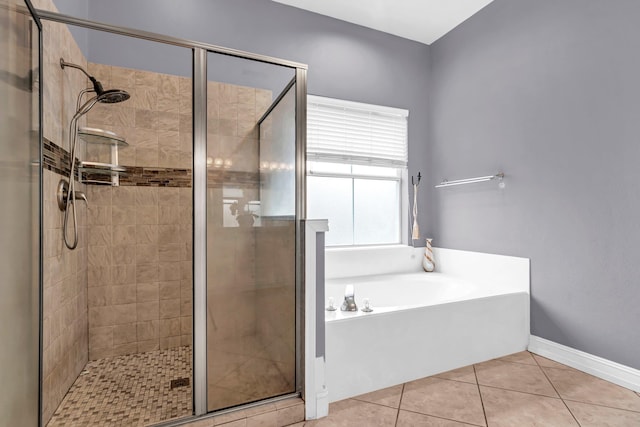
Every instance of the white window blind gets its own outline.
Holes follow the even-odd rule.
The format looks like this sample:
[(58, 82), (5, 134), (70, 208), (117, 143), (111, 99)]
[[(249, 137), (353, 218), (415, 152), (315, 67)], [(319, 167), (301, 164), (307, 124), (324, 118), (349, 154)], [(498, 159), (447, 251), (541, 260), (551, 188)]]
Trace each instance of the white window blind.
[(384, 166), (407, 167), (407, 125), (408, 111), (394, 108), (346, 101), (309, 95), (307, 107), (307, 160), (359, 164), (371, 164)]

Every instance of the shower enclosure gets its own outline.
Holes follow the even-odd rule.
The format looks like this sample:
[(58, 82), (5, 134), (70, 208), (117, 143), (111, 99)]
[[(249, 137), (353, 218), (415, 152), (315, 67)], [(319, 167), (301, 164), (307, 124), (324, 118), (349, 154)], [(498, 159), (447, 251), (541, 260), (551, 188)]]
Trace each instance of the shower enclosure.
[(0, 333), (2, 340), (0, 347), (0, 382), (5, 389), (0, 395), (0, 425), (38, 425), (38, 370), (40, 279), (39, 257), (40, 239), (40, 93), (40, 24), (23, 0), (0, 0), (0, 113), (0, 196), (2, 203), (0, 210)]
[[(304, 213), (306, 66), (292, 62), (73, 18), (38, 9), (44, 24), (44, 124), (43, 207), (44, 223), (42, 342), (42, 425), (64, 425), (71, 420), (89, 425), (145, 425), (227, 411), (302, 395), (302, 221)], [(64, 214), (58, 208), (54, 186), (64, 177), (75, 179), (75, 196), (67, 194), (66, 203), (77, 210), (77, 245), (64, 245)], [(98, 103), (78, 117), (75, 96), (94, 85), (99, 80), (106, 90), (115, 87), (131, 96), (115, 104)], [(85, 55), (76, 39), (90, 40), (106, 54)], [(85, 73), (60, 69), (60, 59), (81, 68)], [(68, 129), (80, 128), (77, 150)], [(86, 194), (87, 206), (77, 200)]]

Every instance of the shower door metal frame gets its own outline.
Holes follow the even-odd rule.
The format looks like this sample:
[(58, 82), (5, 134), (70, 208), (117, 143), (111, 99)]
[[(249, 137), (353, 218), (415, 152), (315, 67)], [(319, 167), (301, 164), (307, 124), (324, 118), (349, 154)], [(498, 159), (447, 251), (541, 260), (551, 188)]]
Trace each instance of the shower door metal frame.
[[(193, 191), (193, 314), (193, 395), (194, 411), (196, 416), (206, 414), (208, 409), (207, 332), (207, 226), (206, 222), (207, 206), (206, 196), (207, 186), (207, 170), (206, 166), (207, 146), (207, 50), (200, 48), (194, 48), (193, 55)], [(196, 377), (195, 372), (200, 372)]]
[[(14, 5), (0, 5), (5, 10), (19, 12), (31, 18), (30, 25), (31, 60), (37, 60), (37, 64), (32, 64), (31, 71), (35, 65), (37, 73), (30, 76), (31, 89), (37, 90), (37, 97), (31, 99), (37, 102), (37, 109), (32, 112), (32, 119), (37, 114), (37, 129), (31, 129), (32, 135), (26, 137), (29, 144), (37, 143), (38, 147), (33, 157), (24, 162), (23, 166), (31, 167), (33, 180), (31, 183), (33, 192), (31, 202), (37, 202), (38, 215), (31, 215), (32, 231), (38, 237), (30, 239), (33, 246), (29, 265), (33, 275), (38, 277), (27, 283), (20, 283), (2, 284), (2, 286), (14, 286), (21, 287), (24, 292), (33, 291), (34, 313), (30, 312), (32, 307), (20, 307), (21, 317), (16, 318), (14, 328), (19, 331), (23, 321), (29, 314), (33, 315), (34, 322), (26, 337), (23, 331), (23, 338), (26, 342), (32, 339), (38, 351), (38, 355), (27, 354), (23, 356), (24, 363), (32, 362), (23, 376), (20, 380), (20, 384), (31, 383), (31, 390), (21, 395), (22, 400), (31, 404), (30, 410), (37, 409), (37, 414), (22, 412), (15, 412), (11, 414), (3, 414), (3, 421), (25, 423), (35, 422), (38, 426), (42, 424), (43, 359), (42, 355), (43, 347), (43, 237), (44, 232), (43, 211), (43, 154), (42, 150), (43, 142), (43, 28), (38, 11), (33, 5), (31, 0), (17, 0)], [(15, 392), (13, 382), (9, 380), (2, 385)], [(6, 351), (15, 353), (16, 348), (6, 347)], [(15, 367), (17, 373), (24, 370), (25, 366)], [(11, 140), (6, 143), (24, 142)], [(34, 45), (38, 49), (35, 54)], [(22, 268), (20, 264), (15, 268)]]
[[(216, 53), (295, 69), (296, 91), (296, 238), (295, 282), (296, 296), (296, 381), (295, 394), (302, 394), (304, 383), (304, 340), (308, 338), (303, 336), (304, 324), (304, 245), (304, 229), (301, 225), (306, 216), (306, 141), (307, 65), (296, 62), (196, 41), (167, 36), (161, 34), (101, 23), (55, 12), (36, 9), (37, 16), (44, 20), (165, 44), (191, 49), (193, 54), (193, 107), (192, 111), (193, 123), (193, 306), (193, 372), (199, 374), (193, 376), (193, 392), (194, 415), (201, 418), (208, 414), (207, 405), (207, 381), (206, 368), (207, 364), (206, 331), (207, 296), (206, 281), (207, 270), (206, 211), (206, 199), (207, 177), (206, 168), (207, 122), (207, 52)], [(235, 410), (278, 399), (274, 398), (231, 409)], [(170, 421), (161, 425), (167, 426), (184, 424), (184, 418), (179, 421)], [(212, 414), (220, 414), (228, 411), (219, 411)]]

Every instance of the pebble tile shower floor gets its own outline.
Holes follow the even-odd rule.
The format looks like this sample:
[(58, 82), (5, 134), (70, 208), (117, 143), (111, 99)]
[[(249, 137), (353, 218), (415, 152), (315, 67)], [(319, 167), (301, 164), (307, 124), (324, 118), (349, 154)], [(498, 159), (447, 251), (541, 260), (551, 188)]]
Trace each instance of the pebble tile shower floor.
[[(192, 354), (190, 345), (174, 348), (116, 357), (87, 362), (86, 366), (65, 397), (48, 424), (49, 427), (124, 426), (144, 426), (179, 417), (191, 415), (192, 404), (191, 399), (191, 368)], [(188, 377), (190, 385), (170, 389), (171, 380)]]

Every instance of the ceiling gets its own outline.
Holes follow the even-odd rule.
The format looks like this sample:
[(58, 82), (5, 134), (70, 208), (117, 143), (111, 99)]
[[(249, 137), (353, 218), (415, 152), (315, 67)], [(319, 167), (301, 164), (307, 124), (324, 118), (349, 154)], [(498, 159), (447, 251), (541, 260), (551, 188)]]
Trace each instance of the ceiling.
[(431, 44), (494, 0), (272, 0), (274, 1), (370, 28), (427, 44)]

